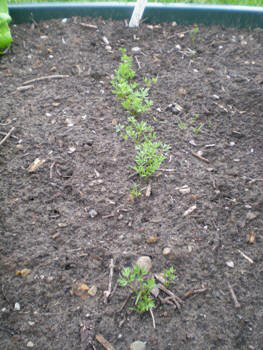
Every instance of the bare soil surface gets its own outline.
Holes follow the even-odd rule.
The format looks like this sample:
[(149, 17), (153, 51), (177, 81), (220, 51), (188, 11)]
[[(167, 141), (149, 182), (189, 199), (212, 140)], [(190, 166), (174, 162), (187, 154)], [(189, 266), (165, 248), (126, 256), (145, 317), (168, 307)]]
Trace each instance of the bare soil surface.
[[(130, 29), (120, 22), (73, 18), (66, 21), (56, 20), (12, 27), (14, 42), (10, 51), (0, 58), (0, 93), (1, 141), (14, 126), (11, 134), (0, 145), (1, 217), (0, 271), (1, 277), (0, 300), (0, 346), (2, 350), (35, 348), (43, 350), (106, 349), (95, 338), (100, 333), (116, 350), (127, 349), (134, 340), (146, 341), (146, 349), (157, 350), (221, 349), (263, 349), (263, 77), (262, 72), (263, 30), (233, 29), (199, 26), (199, 33), (192, 33), (193, 28), (168, 24), (153, 26), (142, 24), (139, 29)], [(143, 116), (155, 129), (160, 140), (170, 145), (171, 149), (162, 169), (147, 180), (134, 176), (134, 145), (121, 139), (115, 130), (116, 123), (125, 123), (128, 116), (112, 93), (111, 78), (120, 61), (120, 48), (125, 48), (133, 57), (136, 80), (143, 84), (143, 77), (158, 77), (157, 84), (150, 88), (150, 97), (154, 103), (150, 112)], [(156, 324), (155, 330), (150, 313), (141, 315), (130, 310), (134, 301), (132, 295), (124, 306), (129, 292), (117, 284), (121, 268), (134, 265), (138, 257), (147, 255), (152, 259), (151, 273), (158, 273), (171, 266), (176, 269), (176, 281), (168, 288), (184, 301), (180, 310), (157, 299), (153, 312)], [(104, 304), (104, 292), (108, 289), (111, 258), (114, 262), (111, 294)], [(142, 187), (142, 195), (134, 200), (128, 194), (134, 182)], [(38, 158), (41, 164), (31, 172), (29, 166)], [(147, 185), (151, 184), (151, 196), (145, 196)], [(80, 293), (79, 286), (88, 286), (90, 294), (85, 290)], [(170, 248), (170, 253), (164, 256), (164, 248)], [(132, 52), (133, 47), (140, 47), (140, 52)]]

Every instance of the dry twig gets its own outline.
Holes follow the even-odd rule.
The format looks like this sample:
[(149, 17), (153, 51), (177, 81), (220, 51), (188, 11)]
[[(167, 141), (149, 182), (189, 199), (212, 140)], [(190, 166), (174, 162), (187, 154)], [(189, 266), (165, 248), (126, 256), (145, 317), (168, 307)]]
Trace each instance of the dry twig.
[(183, 299), (186, 299), (196, 294), (202, 293), (207, 291), (207, 288), (199, 288), (201, 289), (196, 289), (190, 290), (185, 293), (183, 297)]
[(130, 293), (122, 305), (119, 311), (121, 312), (124, 308), (126, 305), (132, 294), (133, 293)]
[(99, 335), (96, 335), (96, 340), (107, 350), (115, 350), (115, 349), (101, 334), (97, 334)]
[(55, 162), (53, 162), (50, 167), (50, 179), (52, 179), (53, 175), (53, 168), (55, 164)]
[(247, 260), (252, 264), (254, 263), (254, 261), (244, 253), (240, 250), (238, 248), (238, 252)]
[(152, 309), (150, 309), (150, 313), (152, 318), (153, 326), (154, 330), (156, 327), (156, 325), (154, 315)]
[(112, 281), (114, 269), (114, 260), (112, 259), (111, 258), (109, 266), (110, 268), (109, 281), (108, 290), (104, 291), (104, 303), (106, 304), (108, 301), (108, 299), (111, 293), (112, 289)]
[(80, 23), (79, 22), (80, 26), (93, 29), (97, 29), (99, 28), (95, 25), (84, 23)]
[(136, 55), (135, 58), (135, 59), (139, 69), (141, 69), (141, 66), (139, 61)]
[(210, 163), (209, 160), (196, 153), (192, 151), (191, 150), (191, 154), (198, 159), (207, 163)]
[(158, 171), (169, 172), (175, 172), (176, 171), (175, 167), (174, 169), (167, 169), (159, 168)]
[(233, 289), (230, 283), (228, 281), (228, 287), (230, 291), (232, 299), (233, 299), (235, 308), (239, 308), (241, 306), (237, 299), (237, 298)]
[(35, 85), (30, 84), (32, 85), (21, 86), (17, 87), (17, 91), (24, 91), (28, 90), (35, 87), (33, 86)]
[(15, 127), (12, 127), (10, 130), (2, 140), (1, 139), (0, 146), (9, 138), (11, 134), (15, 129)]
[(182, 303), (183, 305), (183, 300), (179, 297), (177, 296), (162, 284), (163, 280), (158, 274), (156, 274), (154, 275), (155, 279), (160, 283), (157, 286), (157, 287), (168, 295), (168, 296), (169, 297), (163, 298), (159, 296), (158, 297), (162, 303), (173, 305), (174, 303), (180, 312), (181, 308)]
[(69, 77), (69, 75), (52, 75), (48, 76), (45, 76), (37, 78), (24, 82), (22, 85), (26, 85), (36, 82), (45, 80), (56, 79), (60, 79)]

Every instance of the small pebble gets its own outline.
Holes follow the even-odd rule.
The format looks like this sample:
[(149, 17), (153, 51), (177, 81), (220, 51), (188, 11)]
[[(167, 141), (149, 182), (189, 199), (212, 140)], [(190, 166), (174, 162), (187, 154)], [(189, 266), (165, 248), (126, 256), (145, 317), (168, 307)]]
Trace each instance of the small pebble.
[(34, 347), (34, 343), (32, 341), (28, 341), (27, 345), (26, 343), (27, 347), (31, 347), (30, 348)]
[(134, 53), (137, 53), (141, 51), (141, 48), (139, 47), (134, 47), (130, 50)]
[(234, 268), (234, 262), (232, 261), (227, 261), (226, 264), (228, 267), (233, 268)]
[(88, 291), (88, 295), (93, 296), (95, 296), (97, 292), (97, 287), (94, 285), (90, 287)]
[(133, 342), (130, 346), (130, 350), (145, 350), (146, 348), (146, 343), (141, 341), (137, 341)]
[(19, 303), (17, 301), (14, 306), (14, 310), (19, 311), (21, 310), (21, 307)]
[(164, 251), (162, 252), (164, 256), (169, 256), (171, 254), (172, 250), (170, 247), (166, 247), (162, 250)]
[(151, 270), (152, 266), (152, 262), (150, 257), (148, 256), (142, 256), (137, 259), (136, 264), (137, 265), (142, 268), (148, 273)]
[(96, 210), (95, 209), (91, 209), (88, 213), (91, 218), (95, 218), (98, 214)]

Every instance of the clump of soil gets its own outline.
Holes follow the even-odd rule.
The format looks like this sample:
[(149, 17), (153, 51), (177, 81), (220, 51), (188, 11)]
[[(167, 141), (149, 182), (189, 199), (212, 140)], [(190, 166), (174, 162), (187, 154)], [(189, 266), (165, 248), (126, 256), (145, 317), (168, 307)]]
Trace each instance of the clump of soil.
[[(187, 349), (261, 349), (263, 339), (263, 260), (262, 256), (263, 166), (263, 121), (262, 114), (263, 86), (262, 63), (263, 41), (262, 30), (232, 29), (199, 26), (199, 33), (193, 33), (192, 28), (166, 24), (154, 26), (142, 24), (139, 29), (128, 29), (124, 23), (73, 17), (66, 21), (54, 20), (37, 24), (12, 26), (14, 42), (10, 51), (0, 59), (1, 138), (15, 128), (0, 146), (1, 178), (1, 232), (0, 349), (26, 349), (30, 347), (46, 350), (104, 349), (95, 338), (99, 333), (117, 349), (127, 349), (134, 340), (146, 341), (146, 348), (152, 350)], [(145, 77), (159, 77), (149, 93), (155, 105), (145, 118), (154, 127), (160, 140), (171, 146), (169, 156), (158, 172), (147, 181), (134, 176), (134, 145), (120, 139), (115, 131), (115, 125), (126, 121), (128, 116), (112, 93), (111, 78), (120, 61), (120, 49), (125, 47), (133, 59), (138, 81)], [(150, 313), (139, 315), (131, 311), (132, 298), (122, 307), (128, 295), (126, 290), (116, 285), (123, 266), (131, 266), (140, 255), (151, 257), (153, 274), (173, 265), (176, 270), (176, 283), (169, 288), (185, 301), (180, 310), (156, 301), (157, 308), (153, 309), (156, 325), (154, 330)], [(130, 201), (129, 190), (134, 182), (145, 188), (151, 183), (152, 194), (147, 198), (144, 193), (134, 201)], [(114, 263), (112, 292), (105, 305), (104, 293), (108, 288), (111, 258)], [(38, 158), (39, 164), (30, 172), (28, 168)], [(93, 290), (93, 295), (85, 295), (85, 285)], [(84, 295), (75, 291), (76, 286), (83, 286)], [(192, 295), (196, 288), (207, 291)], [(183, 215), (190, 208), (196, 208), (187, 215)], [(190, 190), (181, 190), (184, 185)]]

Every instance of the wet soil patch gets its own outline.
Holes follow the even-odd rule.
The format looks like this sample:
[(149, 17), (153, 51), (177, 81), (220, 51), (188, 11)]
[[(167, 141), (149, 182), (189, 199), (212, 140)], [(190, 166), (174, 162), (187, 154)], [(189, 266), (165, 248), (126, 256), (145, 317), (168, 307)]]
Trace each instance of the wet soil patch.
[[(128, 29), (123, 22), (97, 21), (86, 18), (75, 18), (65, 21), (56, 20), (12, 27), (14, 42), (10, 51), (0, 58), (0, 91), (1, 141), (13, 126), (13, 131), (0, 146), (1, 197), (0, 214), (1, 236), (0, 349), (26, 349), (30, 347), (43, 350), (104, 349), (95, 338), (100, 333), (117, 349), (127, 349), (134, 340), (146, 341), (146, 348), (153, 350), (186, 349), (261, 349), (263, 340), (263, 241), (262, 237), (263, 217), (263, 81), (262, 68), (263, 30), (241, 30), (199, 26), (199, 34), (192, 31), (193, 27), (183, 27), (172, 24), (153, 26), (142, 24), (139, 29)], [(154, 104), (150, 112), (143, 116), (156, 130), (159, 139), (172, 147), (160, 171), (146, 181), (134, 176), (134, 145), (120, 139), (115, 130), (116, 123), (125, 123), (128, 116), (112, 93), (111, 78), (120, 61), (120, 49), (124, 46), (133, 58), (138, 82), (144, 77), (158, 77), (157, 84), (151, 87), (150, 96)], [(157, 301), (154, 311), (156, 326), (154, 330), (150, 314), (139, 315), (131, 311), (131, 300), (122, 308), (128, 293), (116, 284), (122, 268), (133, 264), (139, 256), (151, 256), (153, 274), (173, 265), (176, 270), (176, 282), (169, 288), (184, 301), (181, 311)], [(111, 258), (115, 261), (111, 294), (105, 305), (104, 293), (108, 288)], [(134, 182), (143, 187), (142, 196), (132, 201), (128, 191)], [(79, 296), (75, 288), (81, 283), (94, 288), (95, 295)], [(146, 197), (145, 190), (150, 182), (151, 196)], [(170, 254), (164, 255), (164, 248), (170, 248)], [(194, 294), (200, 288), (206, 292)]]

